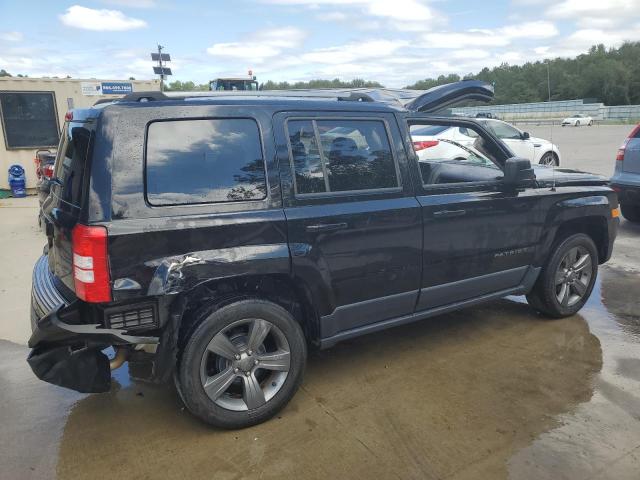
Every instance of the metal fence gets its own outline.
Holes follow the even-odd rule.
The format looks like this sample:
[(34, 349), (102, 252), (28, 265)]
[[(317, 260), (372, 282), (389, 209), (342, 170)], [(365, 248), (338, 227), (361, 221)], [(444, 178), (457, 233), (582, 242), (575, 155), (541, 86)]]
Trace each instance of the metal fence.
[(531, 103), (479, 106), (456, 108), (451, 109), (452, 113), (458, 115), (474, 116), (478, 113), (488, 112), (502, 119), (515, 121), (522, 120), (553, 120), (567, 117), (574, 114), (582, 114), (591, 116), (596, 120), (627, 121), (640, 119), (640, 105), (607, 106), (602, 103), (585, 103), (584, 99), (573, 100)]

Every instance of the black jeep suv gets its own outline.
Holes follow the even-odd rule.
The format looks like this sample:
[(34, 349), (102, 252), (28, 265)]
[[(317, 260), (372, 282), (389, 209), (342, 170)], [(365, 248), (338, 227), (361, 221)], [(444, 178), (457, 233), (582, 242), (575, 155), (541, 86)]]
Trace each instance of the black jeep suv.
[[(617, 198), (604, 179), (585, 173), (536, 166), (515, 157), (493, 134), (471, 119), (433, 116), (436, 110), (462, 99), (491, 99), (493, 87), (477, 81), (465, 81), (425, 91), (371, 90), (212, 93), (207, 96), (137, 94), (98, 108), (71, 111), (65, 124), (49, 197), (43, 205), (48, 243), (33, 272), (30, 364), (38, 378), (83, 392), (104, 392), (110, 388), (111, 371), (128, 359), (137, 376), (158, 382), (173, 380), (187, 408), (206, 423), (229, 428), (244, 427), (269, 419), (289, 401), (301, 383), (308, 346), (327, 348), (342, 340), (509, 295), (525, 295), (533, 307), (552, 318), (573, 315), (584, 305), (593, 288), (599, 265), (610, 258), (619, 220)], [(474, 142), (465, 146), (446, 138), (451, 127), (475, 131)], [(111, 363), (103, 351), (110, 346), (117, 352)], [(421, 131), (420, 140), (412, 140), (412, 131)]]

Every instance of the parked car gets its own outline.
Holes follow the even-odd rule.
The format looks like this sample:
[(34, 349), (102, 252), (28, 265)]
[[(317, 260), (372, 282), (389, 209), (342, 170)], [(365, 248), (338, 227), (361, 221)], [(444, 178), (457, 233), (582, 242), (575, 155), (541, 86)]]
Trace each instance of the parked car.
[[(166, 97), (158, 92), (129, 97), (99, 109), (75, 110), (67, 116), (56, 164), (57, 181), (42, 208), (47, 222), (47, 252), (34, 265), (29, 365), (37, 376), (45, 381), (84, 392), (104, 392), (110, 389), (111, 371), (129, 358), (151, 382), (174, 381), (187, 409), (208, 424), (228, 428), (246, 427), (269, 419), (285, 406), (301, 384), (308, 348), (327, 348), (344, 340), (510, 295), (526, 295), (532, 307), (552, 318), (574, 315), (590, 297), (599, 266), (610, 258), (619, 220), (617, 198), (603, 178), (586, 173), (532, 166), (528, 159), (517, 158), (491, 131), (471, 118), (436, 117), (433, 112), (460, 99), (491, 100), (494, 88), (479, 81), (463, 81), (418, 93), (376, 90), (263, 92), (241, 95), (212, 92), (210, 98)], [(412, 127), (437, 125), (475, 131), (474, 147), (489, 163), (442, 159), (419, 161), (409, 137)], [(117, 352), (111, 363), (102, 351), (109, 346)]]
[[(520, 157), (528, 159), (533, 163), (551, 166), (559, 166), (561, 157), (558, 147), (547, 140), (531, 137), (528, 132), (524, 132), (510, 124), (499, 120), (481, 118), (476, 120), (487, 128), (496, 136), (505, 143), (514, 154)], [(417, 142), (427, 142), (421, 144), (422, 148), (418, 148), (418, 154), (421, 158), (433, 154), (437, 156), (453, 158), (466, 156), (461, 150), (450, 143), (436, 142), (440, 139), (445, 139), (467, 147), (472, 147), (478, 136), (475, 132), (464, 127), (452, 127), (437, 126), (428, 128), (424, 127), (420, 128), (414, 127), (411, 132), (415, 147)], [(434, 146), (439, 151), (433, 151)], [(430, 147), (429, 151), (424, 149)]]
[(490, 112), (479, 112), (474, 116), (477, 118), (484, 118), (493, 119), (497, 118), (495, 115)]
[(585, 125), (589, 126), (593, 125), (593, 121), (592, 117), (586, 115), (580, 114), (576, 114), (562, 120), (561, 126), (565, 126), (569, 125), (577, 127)]
[(614, 190), (618, 192), (623, 216), (628, 220), (635, 223), (640, 223), (640, 124), (635, 127), (624, 141), (617, 153), (614, 174), (611, 180), (611, 184)]
[(36, 175), (36, 188), (38, 195), (39, 204), (40, 208), (38, 221), (40, 226), (42, 220), (41, 209), (43, 202), (49, 194), (51, 181), (54, 176), (54, 165), (56, 157), (56, 153), (46, 149), (41, 149), (36, 151), (34, 159)]

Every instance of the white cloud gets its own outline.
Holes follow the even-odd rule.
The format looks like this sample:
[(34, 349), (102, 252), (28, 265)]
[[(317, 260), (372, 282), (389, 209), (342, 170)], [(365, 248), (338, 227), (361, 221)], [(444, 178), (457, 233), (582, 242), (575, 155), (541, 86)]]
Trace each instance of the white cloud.
[(214, 56), (260, 63), (270, 58), (278, 56), (285, 50), (294, 48), (300, 45), (306, 36), (305, 32), (295, 27), (283, 27), (283, 28), (263, 30), (256, 32), (248, 37), (245, 41), (239, 42), (216, 43), (207, 49), (207, 53)]
[(331, 11), (329, 12), (319, 13), (315, 16), (318, 20), (322, 21), (331, 22), (344, 22), (349, 18), (348, 15), (343, 12), (337, 11)]
[[(346, 44), (339, 46), (317, 49), (301, 55), (302, 62), (329, 64), (343, 64), (360, 61), (371, 58), (382, 58), (393, 54), (399, 49), (408, 45), (408, 42), (403, 40), (371, 40), (369, 41), (357, 42)], [(361, 67), (364, 64), (360, 63)]]
[(505, 46), (510, 43), (509, 39), (486, 30), (469, 30), (465, 32), (439, 32), (429, 33), (424, 35), (425, 47), (430, 48), (443, 48), (458, 49), (475, 46), (486, 47), (496, 47)]
[(261, 0), (266, 3), (285, 5), (305, 5), (309, 7), (316, 8), (323, 5), (338, 6), (348, 6), (360, 8), (366, 13), (373, 16), (383, 17), (394, 20), (403, 20), (422, 21), (431, 20), (434, 16), (433, 10), (424, 2), (420, 0), (311, 0)]
[(481, 29), (473, 29), (462, 32), (434, 32), (423, 35), (426, 47), (431, 48), (444, 48), (459, 49), (467, 47), (503, 47), (511, 44), (513, 39), (534, 39), (549, 38), (557, 35), (558, 31), (553, 23), (545, 21), (534, 21), (507, 26), (493, 30)]
[(103, 0), (104, 3), (114, 5), (131, 8), (151, 8), (156, 6), (156, 0)]
[(486, 58), (490, 56), (490, 52), (486, 50), (478, 49), (463, 49), (461, 50), (456, 50), (450, 53), (450, 57), (457, 59), (475, 59)]
[(7, 31), (3, 32), (0, 32), (0, 40), (6, 41), (9, 42), (18, 42), (22, 41), (24, 36), (22, 32), (14, 31)]
[(628, 14), (637, 14), (640, 7), (638, 0), (563, 0), (547, 8), (545, 13), (552, 18), (558, 18), (575, 19), (584, 16), (596, 16), (603, 15), (607, 17), (612, 16), (622, 17)]
[(65, 25), (76, 28), (97, 31), (121, 31), (147, 27), (146, 21), (125, 16), (122, 12), (116, 10), (98, 9), (93, 9), (75, 5), (68, 8), (65, 14), (59, 15), (60, 19)]
[(558, 29), (553, 23), (546, 21), (531, 21), (505, 27), (498, 29), (498, 34), (503, 35), (511, 39), (518, 38), (541, 39), (549, 38), (558, 35)]

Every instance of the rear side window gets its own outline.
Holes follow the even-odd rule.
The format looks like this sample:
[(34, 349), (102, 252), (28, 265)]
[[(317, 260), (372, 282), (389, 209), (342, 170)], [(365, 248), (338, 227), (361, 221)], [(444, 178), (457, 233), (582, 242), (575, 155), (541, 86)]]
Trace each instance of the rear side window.
[(339, 192), (394, 189), (399, 187), (398, 175), (384, 122), (376, 120), (348, 120), (292, 120), (287, 123), (291, 160), (295, 178), (295, 190), (298, 195)]
[(251, 119), (197, 119), (153, 122), (148, 127), (146, 150), (146, 190), (148, 203), (158, 206), (205, 203), (245, 201), (265, 199), (267, 192), (265, 169), (259, 130), (256, 122)]

